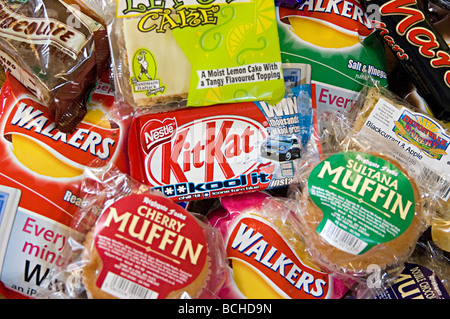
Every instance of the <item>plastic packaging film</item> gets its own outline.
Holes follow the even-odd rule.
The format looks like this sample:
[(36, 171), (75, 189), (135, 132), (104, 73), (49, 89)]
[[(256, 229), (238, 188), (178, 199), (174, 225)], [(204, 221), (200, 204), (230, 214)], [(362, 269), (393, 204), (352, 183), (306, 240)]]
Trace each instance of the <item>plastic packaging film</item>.
[(242, 299), (247, 305), (254, 299), (449, 299), (450, 279), (450, 171), (448, 117), (449, 84), (448, 1), (370, 0), (319, 0), (153, 1), (141, 0), (0, 0), (0, 154), (0, 297), (10, 299)]

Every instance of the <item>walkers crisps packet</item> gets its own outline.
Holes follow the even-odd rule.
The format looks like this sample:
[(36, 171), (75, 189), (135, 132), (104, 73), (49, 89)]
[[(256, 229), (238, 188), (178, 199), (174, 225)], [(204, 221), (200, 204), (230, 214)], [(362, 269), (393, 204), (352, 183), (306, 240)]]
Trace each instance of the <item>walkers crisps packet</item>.
[(125, 132), (127, 128), (126, 121), (113, 121), (106, 117), (114, 100), (111, 87), (106, 83), (99, 83), (96, 89), (90, 96), (87, 115), (73, 134), (62, 133), (56, 129), (47, 107), (39, 103), (32, 93), (9, 74), (0, 94), (1, 102), (0, 133), (0, 200), (2, 204), (0, 214), (0, 293), (9, 298), (33, 298), (42, 282), (56, 266), (61, 266), (69, 261), (61, 258), (60, 253), (68, 237), (70, 224), (74, 215), (81, 203), (79, 188), (85, 167), (98, 157), (106, 162), (113, 162), (123, 170), (127, 170), (126, 152), (123, 152)]
[(346, 284), (326, 273), (316, 265), (309, 255), (304, 242), (295, 231), (292, 224), (295, 220), (284, 199), (276, 199), (262, 192), (223, 197), (220, 200), (221, 206), (206, 215), (212, 225), (220, 230), (225, 241), (230, 271), (219, 293), (219, 298), (228, 299), (339, 299), (343, 297), (349, 289)]
[(117, 97), (135, 107), (153, 107), (157, 105), (198, 106), (259, 100), (274, 104), (278, 103), (284, 96), (284, 90), (278, 34), (275, 16), (274, 2), (270, 0), (204, 1), (195, 1), (191, 0), (158, 2), (146, 1), (104, 0), (110, 15), (108, 23), (117, 92)]
[[(346, 113), (352, 110), (358, 95), (364, 84), (367, 73), (382, 85), (387, 86), (386, 64), (383, 43), (375, 37), (374, 29), (369, 18), (358, 1), (352, 0), (338, 1), (326, 0), (322, 1), (308, 0), (300, 4), (293, 10), (281, 5), (277, 7), (277, 20), (279, 31), (281, 54), (283, 63), (302, 63), (311, 65), (311, 86), (313, 105), (319, 112), (319, 130), (322, 131), (327, 124), (327, 114), (337, 112)], [(280, 0), (281, 4), (289, 0)]]

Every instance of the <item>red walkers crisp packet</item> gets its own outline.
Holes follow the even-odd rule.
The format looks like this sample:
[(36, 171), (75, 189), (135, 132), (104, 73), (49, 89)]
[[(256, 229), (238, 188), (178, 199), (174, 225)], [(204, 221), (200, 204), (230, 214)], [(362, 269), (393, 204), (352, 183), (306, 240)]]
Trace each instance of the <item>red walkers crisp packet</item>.
[(73, 216), (81, 204), (79, 189), (85, 166), (100, 157), (105, 163), (112, 162), (123, 171), (127, 171), (127, 162), (124, 139), (129, 123), (111, 120), (106, 116), (114, 101), (111, 86), (101, 81), (90, 96), (87, 115), (74, 133), (70, 134), (61, 132), (56, 129), (48, 108), (40, 103), (26, 88), (9, 74), (0, 94), (1, 101), (0, 134), (0, 203), (0, 247), (0, 293), (9, 298), (34, 297), (38, 288), (54, 267), (63, 265), (68, 262), (59, 255), (68, 237)]

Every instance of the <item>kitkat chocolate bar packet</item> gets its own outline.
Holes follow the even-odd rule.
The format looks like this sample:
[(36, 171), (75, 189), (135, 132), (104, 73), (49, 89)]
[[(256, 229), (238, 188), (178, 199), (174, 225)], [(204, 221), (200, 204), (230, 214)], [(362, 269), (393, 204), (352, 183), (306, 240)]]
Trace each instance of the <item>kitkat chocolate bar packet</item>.
[(107, 116), (114, 100), (111, 86), (106, 83), (99, 83), (95, 91), (90, 95), (87, 114), (73, 134), (64, 133), (56, 129), (56, 124), (52, 120), (49, 109), (38, 101), (35, 96), (12, 76), (8, 75), (0, 93), (1, 105), (0, 129), (0, 200), (4, 208), (0, 212), (0, 293), (8, 298), (35, 297), (40, 285), (54, 267), (69, 262), (60, 256), (61, 251), (67, 240), (73, 216), (81, 204), (79, 189), (85, 167), (98, 158), (105, 163), (112, 162), (126, 172), (127, 166), (124, 138), (127, 127), (127, 121), (112, 120)]
[(275, 104), (283, 98), (284, 88), (279, 43), (275, 15), (274, 2), (270, 0), (228, 1), (165, 1), (161, 3), (150, 1), (103, 0), (109, 17), (107, 21), (118, 97), (135, 107), (149, 107), (173, 105), (180, 106), (199, 106), (260, 100)]
[(130, 128), (128, 149), (130, 161), (130, 172), (132, 177), (159, 190), (167, 196), (176, 201), (185, 201), (210, 198), (285, 186), (293, 182), (296, 169), (296, 162), (301, 161), (311, 139), (312, 127), (311, 105), (308, 84), (292, 88), (289, 94), (277, 105), (270, 105), (262, 101), (256, 102), (245, 102), (233, 105), (227, 104), (208, 106), (199, 108), (194, 112), (189, 107), (170, 112), (154, 114), (142, 114), (134, 118)]
[(43, 0), (7, 1), (1, 0), (0, 5), (0, 20), (2, 32), (0, 34), (0, 65), (14, 76), (36, 96), (41, 103), (48, 106), (57, 129), (66, 133), (73, 133), (87, 112), (86, 104), (90, 91), (95, 85), (106, 65), (109, 55), (108, 41), (106, 31), (102, 25), (80, 11), (80, 6), (71, 6), (63, 0)]

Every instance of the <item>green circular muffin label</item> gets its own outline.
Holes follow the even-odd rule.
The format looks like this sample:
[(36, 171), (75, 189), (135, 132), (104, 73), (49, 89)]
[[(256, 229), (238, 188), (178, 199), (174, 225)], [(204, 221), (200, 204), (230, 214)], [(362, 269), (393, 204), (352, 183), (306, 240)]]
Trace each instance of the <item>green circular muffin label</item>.
[(362, 254), (376, 245), (393, 240), (403, 233), (410, 225), (414, 217), (415, 203), (413, 189), (409, 180), (396, 166), (382, 158), (359, 152), (349, 151), (335, 154), (318, 164), (312, 171), (308, 180), (308, 188), (309, 194), (314, 203), (323, 211), (323, 218), (316, 230), (327, 242), (341, 250), (355, 255)]

